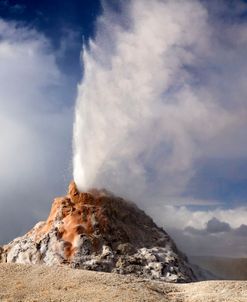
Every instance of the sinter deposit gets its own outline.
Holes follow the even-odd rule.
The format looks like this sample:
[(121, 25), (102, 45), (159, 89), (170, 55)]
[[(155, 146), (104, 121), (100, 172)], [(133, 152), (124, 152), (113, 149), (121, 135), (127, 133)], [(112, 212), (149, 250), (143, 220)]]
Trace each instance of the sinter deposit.
[(151, 218), (133, 204), (115, 196), (104, 190), (92, 190), (86, 193), (79, 193), (73, 181), (69, 187), (69, 194), (65, 197), (56, 198), (53, 204), (47, 221), (38, 223), (27, 234), (14, 240), (0, 249), (0, 262), (34, 264), (58, 265), (63, 264), (75, 268), (124, 274), (132, 274), (146, 278), (175, 282), (187, 282), (194, 281), (195, 277), (186, 258), (176, 247), (174, 243), (165, 231), (155, 225)]

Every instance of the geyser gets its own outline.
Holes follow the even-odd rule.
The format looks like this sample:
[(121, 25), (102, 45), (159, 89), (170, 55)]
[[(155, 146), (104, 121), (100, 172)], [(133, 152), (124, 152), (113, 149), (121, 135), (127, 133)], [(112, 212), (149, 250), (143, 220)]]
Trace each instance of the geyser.
[(186, 282), (195, 281), (196, 277), (187, 259), (177, 248), (173, 241), (163, 229), (157, 227), (150, 217), (133, 204), (102, 190), (95, 190), (88, 192), (79, 192), (74, 182), (71, 182), (67, 196), (56, 198), (53, 203), (50, 213), (46, 221), (39, 222), (25, 235), (17, 238), (8, 244), (0, 248), (0, 263), (11, 263), (57, 265), (66, 265), (74, 268), (134, 275), (146, 278), (172, 282)]
[(92, 187), (105, 188), (118, 194), (136, 200), (164, 200), (165, 196), (179, 196), (194, 172), (193, 167), (194, 160), (199, 157), (204, 146), (231, 121), (231, 117), (201, 82), (200, 70), (205, 67), (205, 61), (213, 59), (209, 48), (211, 32), (207, 20), (207, 11), (199, 1), (184, 1), (137, 0), (129, 1), (122, 9), (122, 13), (116, 18), (115, 13), (106, 7), (97, 24), (97, 35), (83, 51), (84, 74), (82, 82), (79, 86), (76, 106), (74, 130), (74, 180), (81, 191)]

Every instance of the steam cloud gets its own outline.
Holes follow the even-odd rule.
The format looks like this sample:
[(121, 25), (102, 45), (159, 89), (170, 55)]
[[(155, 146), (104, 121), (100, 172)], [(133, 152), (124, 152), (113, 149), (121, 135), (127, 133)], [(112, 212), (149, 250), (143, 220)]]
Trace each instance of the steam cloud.
[(50, 202), (56, 194), (60, 194), (70, 178), (68, 170), (68, 160), (71, 155), (70, 147), (71, 143), (71, 126), (73, 119), (73, 107), (68, 103), (69, 97), (67, 85), (69, 77), (63, 75), (56, 62), (56, 57), (49, 40), (39, 32), (16, 22), (6, 21), (0, 18), (0, 133), (1, 139), (0, 162), (0, 181), (1, 185), (0, 194), (0, 244), (5, 243), (27, 232), (37, 220), (44, 219), (50, 207)]
[[(104, 187), (120, 195), (147, 203), (150, 199), (157, 202), (176, 197), (181, 197), (189, 181), (195, 172), (195, 161), (209, 154), (213, 156), (220, 152), (219, 141), (231, 140), (237, 130), (246, 119), (246, 89), (242, 80), (232, 89), (236, 72), (241, 77), (246, 69), (246, 65), (241, 59), (247, 47), (246, 31), (240, 26), (221, 26), (210, 21), (209, 10), (198, 1), (160, 0), (136, 0), (122, 6), (121, 16), (105, 6), (103, 15), (98, 20), (97, 35), (83, 51), (84, 77), (78, 89), (74, 130), (74, 178), (80, 191), (93, 187)], [(237, 40), (237, 45), (232, 44)]]

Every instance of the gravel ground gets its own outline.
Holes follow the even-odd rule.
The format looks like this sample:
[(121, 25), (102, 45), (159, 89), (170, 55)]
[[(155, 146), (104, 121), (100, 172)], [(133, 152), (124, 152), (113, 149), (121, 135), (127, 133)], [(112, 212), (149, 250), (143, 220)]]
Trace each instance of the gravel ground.
[(0, 264), (0, 301), (5, 302), (37, 301), (52, 302), (58, 301), (81, 302), (108, 301), (112, 302), (116, 301), (127, 302), (136, 301), (144, 302), (151, 301), (184, 302), (247, 302), (247, 281), (210, 281), (185, 284), (172, 284), (161, 282), (143, 280), (138, 278), (113, 274), (70, 269), (66, 267), (50, 267), (34, 265), (35, 266), (15, 264)]

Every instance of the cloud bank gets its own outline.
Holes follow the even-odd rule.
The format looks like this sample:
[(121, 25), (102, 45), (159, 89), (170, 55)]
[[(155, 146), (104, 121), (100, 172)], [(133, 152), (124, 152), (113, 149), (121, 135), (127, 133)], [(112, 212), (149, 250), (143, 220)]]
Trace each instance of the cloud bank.
[(191, 210), (187, 207), (183, 206), (177, 206), (167, 205), (150, 207), (147, 210), (151, 213), (152, 217), (156, 217), (156, 223), (162, 226), (172, 237), (176, 242), (181, 250), (190, 255), (211, 255), (223, 257), (246, 257), (247, 255), (246, 245), (247, 227), (246, 223), (247, 211), (246, 206), (239, 207), (228, 209), (223, 209), (219, 208), (208, 210), (203, 209), (199, 210)]
[(1, 185), (0, 196), (0, 209), (1, 213), (0, 226), (1, 232), (0, 237), (1, 243), (14, 238), (24, 232), (38, 220), (46, 217), (51, 201), (57, 194), (61, 194), (66, 186), (70, 175), (68, 167), (71, 154), (71, 128), (73, 112), (71, 107), (67, 106), (65, 102), (68, 96), (66, 92), (66, 78), (57, 66), (55, 53), (47, 39), (41, 34), (34, 30), (13, 22), (7, 22), (0, 19), (0, 127), (1, 139), (0, 162), (0, 181)]

